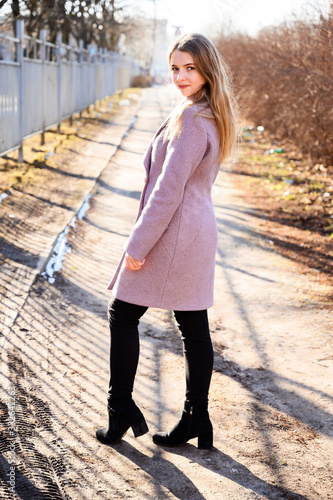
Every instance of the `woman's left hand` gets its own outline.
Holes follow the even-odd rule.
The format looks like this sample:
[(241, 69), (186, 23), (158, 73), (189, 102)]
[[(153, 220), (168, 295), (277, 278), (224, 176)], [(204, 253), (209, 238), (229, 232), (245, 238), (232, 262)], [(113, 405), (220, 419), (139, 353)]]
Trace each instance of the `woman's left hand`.
[(135, 259), (127, 253), (125, 254), (126, 266), (127, 268), (132, 271), (137, 271), (141, 269), (143, 267), (145, 260), (141, 261)]

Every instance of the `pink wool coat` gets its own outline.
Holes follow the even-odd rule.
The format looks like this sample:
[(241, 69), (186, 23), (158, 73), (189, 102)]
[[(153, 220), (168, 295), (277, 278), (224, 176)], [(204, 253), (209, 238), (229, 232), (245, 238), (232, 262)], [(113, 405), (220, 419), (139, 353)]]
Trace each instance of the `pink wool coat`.
[(215, 260), (217, 245), (217, 226), (211, 196), (211, 189), (219, 170), (219, 137), (215, 120), (198, 115), (200, 108), (194, 104), (184, 109), (182, 117), (182, 130), (178, 137), (169, 141), (163, 139), (167, 119), (156, 133), (144, 156), (146, 175), (144, 187), (141, 197), (137, 220), (124, 247), (125, 251), (138, 260), (146, 259), (143, 268), (138, 271), (130, 271), (125, 266), (124, 254), (108, 287), (116, 298), (135, 304), (173, 310), (201, 310), (213, 306), (213, 295)]

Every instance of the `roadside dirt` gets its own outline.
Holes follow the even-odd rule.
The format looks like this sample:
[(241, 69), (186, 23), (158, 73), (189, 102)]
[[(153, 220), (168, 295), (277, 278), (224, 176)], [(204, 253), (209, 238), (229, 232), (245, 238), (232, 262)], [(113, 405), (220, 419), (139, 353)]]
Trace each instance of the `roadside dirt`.
[(294, 261), (299, 267), (300, 272), (313, 272), (332, 289), (327, 299), (332, 301), (333, 283), (333, 166), (326, 166), (316, 163), (308, 156), (304, 155), (289, 141), (278, 141), (269, 134), (252, 126), (244, 126), (240, 151), (237, 162), (232, 166), (235, 182), (243, 191), (248, 204), (256, 208), (257, 218), (269, 240), (269, 245), (275, 245), (276, 250)]
[[(143, 184), (142, 154), (152, 135), (172, 106), (174, 98), (168, 89), (157, 88), (145, 91), (134, 124), (101, 174), (93, 191), (89, 212), (70, 230), (68, 241), (71, 251), (66, 254), (62, 270), (52, 285), (37, 273), (32, 285), (20, 282), (18, 273), (10, 275), (4, 288), (11, 287), (11, 303), (5, 302), (2, 310), (5, 315), (16, 314), (7, 325), (6, 335), (2, 339), (2, 363), (0, 391), (1, 455), (0, 497), (31, 499), (149, 499), (216, 500), (278, 499), (319, 500), (332, 498), (332, 439), (333, 429), (332, 406), (333, 389), (332, 316), (329, 300), (329, 283), (303, 267), (301, 272), (290, 255), (280, 253), (278, 246), (270, 243), (270, 230), (260, 212), (245, 196), (238, 171), (222, 170), (214, 187), (213, 194), (219, 232), (219, 247), (217, 256), (215, 304), (209, 313), (215, 352), (214, 370), (210, 395), (210, 411), (215, 433), (214, 450), (197, 450), (195, 440), (180, 449), (163, 449), (152, 444), (151, 435), (155, 430), (166, 429), (178, 419), (183, 404), (184, 380), (181, 341), (170, 312), (154, 309), (148, 311), (141, 323), (141, 356), (134, 397), (147, 419), (150, 433), (136, 440), (130, 430), (121, 443), (113, 446), (102, 446), (94, 437), (96, 428), (106, 423), (106, 394), (108, 382), (108, 337), (106, 309), (110, 295), (106, 287), (136, 215), (140, 191)], [(15, 494), (10, 492), (8, 480), (11, 463), (14, 459)], [(8, 197), (0, 206), (7, 215), (17, 206)], [(30, 267), (31, 255), (18, 264), (25, 270)], [(8, 254), (5, 261), (18, 268), (14, 255)], [(36, 243), (41, 237), (26, 227), (26, 236), (36, 234)], [(15, 417), (14, 435), (10, 434), (13, 413)], [(95, 154), (92, 148), (89, 163), (93, 165)], [(14, 235), (7, 248), (15, 247)], [(18, 297), (25, 291), (24, 304)], [(32, 197), (22, 195), (26, 204)]]

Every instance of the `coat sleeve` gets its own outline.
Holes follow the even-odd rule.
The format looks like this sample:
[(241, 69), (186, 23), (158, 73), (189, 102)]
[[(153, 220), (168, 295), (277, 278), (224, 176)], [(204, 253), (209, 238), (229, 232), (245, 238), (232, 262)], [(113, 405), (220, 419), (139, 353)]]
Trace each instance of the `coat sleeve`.
[(182, 130), (178, 137), (169, 142), (161, 173), (143, 211), (134, 226), (124, 248), (131, 256), (138, 260), (143, 260), (158, 241), (168, 226), (176, 210), (182, 202), (184, 190), (187, 182), (203, 158), (207, 147), (207, 134), (200, 117), (194, 115), (194, 111), (187, 107), (182, 114)]

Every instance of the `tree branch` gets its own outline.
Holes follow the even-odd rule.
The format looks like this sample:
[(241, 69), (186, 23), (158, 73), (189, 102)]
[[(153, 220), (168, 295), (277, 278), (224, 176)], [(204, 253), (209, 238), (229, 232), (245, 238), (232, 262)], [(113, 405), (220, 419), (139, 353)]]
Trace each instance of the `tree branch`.
[(6, 4), (8, 0), (0, 0), (0, 9)]

